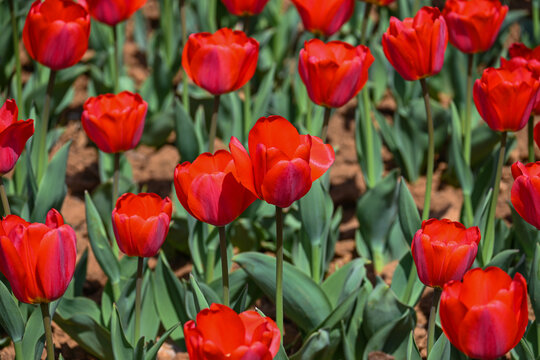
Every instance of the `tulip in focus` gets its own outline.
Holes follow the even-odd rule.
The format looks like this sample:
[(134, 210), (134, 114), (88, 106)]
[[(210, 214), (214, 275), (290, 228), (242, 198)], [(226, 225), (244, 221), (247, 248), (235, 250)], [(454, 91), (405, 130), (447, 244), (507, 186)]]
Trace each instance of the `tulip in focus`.
[(90, 31), (90, 16), (84, 7), (71, 0), (36, 0), (32, 5), (26, 19), (23, 31), (23, 40), (26, 50), (32, 58), (43, 65), (55, 70), (60, 70), (74, 65), (79, 62), (87, 50)]
[(25, 145), (28, 140), (34, 133), (34, 121), (32, 120), (18, 121), (18, 108), (15, 101), (11, 99), (6, 101), (0, 109), (0, 177), (12, 170), (24, 149)]
[(425, 78), (436, 74), (440, 72), (443, 65), (445, 52), (448, 40), (448, 36), (446, 24), (444, 19), (437, 8), (427, 6), (420, 9), (414, 18), (407, 18), (402, 21), (392, 16), (390, 20), (390, 25), (387, 31), (383, 34), (382, 41), (383, 49), (386, 57), (399, 74), (406, 80), (412, 81)]
[(440, 320), (443, 331), (451, 343), (457, 348), (471, 358), (489, 360), (499, 358), (516, 346), (523, 336), (528, 323), (527, 290), (527, 284), (524, 278), (519, 272), (515, 274), (513, 281), (507, 273), (497, 267), (489, 267), (485, 269), (477, 268), (467, 272), (462, 281), (451, 281), (445, 285), (442, 293), (440, 305)]
[[(504, 60), (506, 59), (501, 59), (501, 67), (512, 66), (517, 66), (512, 63), (519, 64), (525, 64), (533, 73), (536, 77), (540, 77), (540, 46), (533, 49), (530, 49), (524, 45), (520, 43), (515, 43), (510, 46), (509, 51), (510, 61)], [(537, 96), (535, 104), (533, 110), (533, 114), (540, 114), (540, 96)]]
[(503, 6), (499, 0), (477, 0), (473, 1), (465, 0), (447, 0), (443, 11), (443, 15), (446, 21), (449, 33), (450, 43), (464, 53), (475, 53), (487, 51), (493, 44), (499, 32), (501, 26), (508, 11), (508, 6)]
[(124, 91), (116, 95), (112, 94), (107, 94), (89, 98), (84, 104), (81, 123), (84, 129), (89, 138), (96, 144), (101, 151), (108, 153), (117, 153), (133, 149), (139, 142), (143, 131), (148, 105), (139, 94), (135, 94), (127, 91)]
[(324, 144), (319, 137), (307, 135), (300, 135), (294, 126), (285, 118), (278, 116), (271, 116), (267, 118), (260, 118), (251, 130), (248, 138), (249, 154), (237, 138), (232, 137), (229, 145), (237, 170), (235, 176), (244, 186), (260, 199), (282, 208), (289, 207), (292, 203), (305, 195), (310, 189), (313, 182), (325, 173), (335, 160), (334, 149), (329, 144)]
[(147, 0), (85, 0), (87, 8), (91, 16), (97, 20), (110, 26), (114, 26), (121, 22), (125, 21), (129, 18), (146, 3)]
[(325, 43), (318, 39), (313, 39), (306, 42), (300, 52), (299, 63), (299, 73), (307, 89), (310, 99), (316, 104), (328, 107), (341, 107), (358, 94), (365, 84), (368, 78), (368, 70), (374, 59), (368, 47), (361, 45), (355, 47), (344, 42), (336, 41)]
[(74, 274), (76, 259), (76, 238), (75, 231), (68, 225), (64, 224), (62, 216), (57, 210), (51, 209), (47, 215), (45, 224), (39, 223), (30, 223), (15, 215), (10, 215), (0, 220), (0, 270), (8, 280), (15, 296), (19, 301), (30, 304), (49, 303), (61, 297), (66, 290)]
[(292, 0), (302, 20), (305, 29), (317, 35), (330, 36), (337, 32), (342, 26), (345, 23), (350, 19), (354, 12), (355, 0)]
[(411, 247), (412, 255), (418, 271), (418, 275), (423, 284), (429, 286), (442, 288), (445, 283), (451, 280), (461, 280), (466, 271), (470, 268), (476, 256), (480, 239), (480, 232), (478, 227), (465, 228), (461, 223), (451, 221), (447, 219), (439, 220), (433, 219), (422, 222), (422, 228), (417, 231), (412, 242)]
[(254, 311), (246, 311), (238, 314), (233, 310), (226, 306), (214, 303), (208, 308), (202, 310), (197, 314), (196, 321), (191, 320), (185, 323), (184, 332), (187, 350), (191, 360), (230, 359), (271, 360), (277, 355), (280, 345), (280, 332), (274, 321), (267, 317), (263, 317)]
[(155, 256), (165, 240), (168, 233), (172, 214), (172, 201), (167, 196), (164, 200), (156, 194), (150, 193), (141, 193), (136, 195), (131, 193), (126, 193), (117, 200), (116, 205), (112, 213), (112, 221), (114, 233), (119, 247), (122, 252), (129, 256), (140, 257), (150, 257)]
[(540, 208), (537, 207), (540, 202), (540, 162), (529, 163), (525, 165), (520, 162), (515, 162), (511, 168), (514, 181), (511, 190), (511, 202), (518, 214), (526, 221), (540, 230)]
[(205, 32), (190, 35), (182, 55), (182, 65), (188, 76), (196, 84), (214, 95), (218, 95), (234, 91), (242, 87), (253, 77), (257, 65), (259, 50), (259, 44), (255, 39), (248, 37), (243, 31), (236, 31), (226, 28), (221, 28), (213, 34)]
[(269, 0), (221, 0), (222, 2), (230, 13), (237, 16), (249, 16), (256, 15), (262, 12), (262, 11)]

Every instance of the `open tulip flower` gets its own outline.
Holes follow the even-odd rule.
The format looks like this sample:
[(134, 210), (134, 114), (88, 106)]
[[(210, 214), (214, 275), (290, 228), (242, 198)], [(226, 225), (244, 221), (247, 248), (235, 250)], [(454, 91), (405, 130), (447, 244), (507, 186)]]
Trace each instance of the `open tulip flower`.
[(25, 145), (28, 140), (34, 133), (34, 121), (32, 120), (18, 121), (18, 108), (16, 102), (10, 99), (6, 101), (0, 109), (0, 177), (12, 170), (24, 149)]
[(540, 162), (530, 163), (525, 165), (520, 162), (517, 162), (512, 165), (512, 173), (514, 180), (511, 190), (511, 202), (518, 214), (526, 221), (540, 230), (540, 209), (537, 207), (540, 202)]
[(271, 204), (282, 208), (289, 207), (292, 203), (305, 195), (310, 189), (313, 182), (325, 173), (334, 161), (335, 155), (332, 146), (324, 144), (320, 138), (308, 135), (300, 135), (294, 126), (287, 120), (280, 116), (271, 116), (266, 118), (260, 118), (251, 130), (248, 138), (249, 154), (237, 138), (233, 137), (229, 145), (236, 167), (238, 180), (257, 197)]
[(145, 4), (147, 0), (85, 0), (87, 8), (91, 16), (97, 20), (110, 26), (114, 26), (128, 19), (139, 9)]
[(427, 286), (442, 288), (445, 283), (451, 280), (461, 280), (466, 271), (470, 268), (476, 256), (480, 239), (480, 232), (478, 227), (465, 228), (461, 223), (451, 221), (447, 219), (439, 220), (433, 219), (422, 222), (422, 228), (417, 231), (412, 242), (411, 249), (420, 280)]
[(87, 49), (90, 32), (90, 16), (83, 6), (71, 0), (37, 0), (32, 5), (26, 19), (23, 31), (23, 42), (30, 56), (39, 63), (54, 70), (58, 70), (73, 66), (80, 61)]
[(192, 320), (185, 323), (184, 332), (187, 350), (191, 360), (238, 360), (242, 359), (259, 360), (271, 360), (277, 355), (280, 345), (280, 333), (274, 321), (267, 317), (263, 317), (255, 311), (246, 311), (238, 314), (227, 306), (213, 303), (209, 308), (201, 310), (197, 315), (196, 322)]
[(443, 331), (451, 343), (457, 348), (471, 358), (486, 360), (491, 360), (501, 357), (517, 345), (523, 336), (528, 323), (527, 284), (524, 278), (520, 273), (516, 273), (513, 280), (505, 271), (495, 267), (490, 267), (486, 269), (476, 268), (466, 273), (462, 281), (451, 281), (445, 285), (441, 296), (440, 313), (440, 320)]
[(222, 2), (230, 13), (237, 16), (249, 16), (256, 15), (262, 12), (262, 11), (269, 0), (221, 0)]
[(318, 35), (330, 36), (337, 32), (342, 26), (345, 23), (350, 19), (354, 12), (355, 0), (292, 0), (302, 20), (304, 28), (308, 31)]
[(49, 303), (61, 297), (66, 290), (74, 274), (76, 259), (76, 238), (75, 231), (68, 225), (64, 224), (63, 219), (58, 211), (53, 209), (48, 212), (45, 224), (39, 223), (30, 223), (15, 215), (10, 215), (0, 220), (0, 270), (8, 280), (15, 295), (19, 301), (30, 304)]
[(447, 0), (443, 11), (443, 15), (447, 23), (449, 34), (451, 44), (464, 53), (475, 53), (487, 51), (493, 44), (508, 11), (508, 6), (503, 6), (499, 0), (477, 0), (473, 1), (465, 0)]

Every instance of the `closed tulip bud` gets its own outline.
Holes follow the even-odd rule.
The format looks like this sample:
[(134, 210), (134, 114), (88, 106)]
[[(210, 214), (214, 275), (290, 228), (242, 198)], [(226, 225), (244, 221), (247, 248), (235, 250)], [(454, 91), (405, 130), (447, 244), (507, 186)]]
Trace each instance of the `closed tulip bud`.
[(97, 20), (110, 26), (114, 26), (128, 19), (139, 9), (145, 4), (147, 0), (85, 0), (90, 15)]
[(230, 359), (269, 360), (276, 358), (280, 345), (280, 332), (274, 321), (267, 317), (263, 317), (254, 311), (246, 311), (238, 314), (227, 306), (213, 303), (209, 308), (201, 310), (197, 315), (196, 321), (190, 320), (184, 324), (184, 333), (187, 350), (191, 360)]
[(413, 258), (417, 268), (419, 279), (427, 286), (442, 288), (445, 283), (451, 280), (460, 280), (473, 263), (476, 256), (480, 239), (480, 232), (478, 227), (465, 228), (460, 222), (453, 222), (447, 219), (440, 220), (432, 219), (422, 222), (422, 228), (417, 231), (412, 242), (411, 247)]
[(358, 94), (365, 84), (368, 78), (368, 70), (374, 59), (368, 47), (361, 45), (355, 47), (344, 42), (338, 41), (332, 41), (326, 44), (319, 39), (313, 39), (305, 43), (304, 48), (300, 50), (299, 65), (299, 73), (307, 89), (310, 98), (315, 104), (331, 107), (341, 107)]
[(292, 0), (301, 18), (305, 29), (317, 35), (330, 36), (337, 32), (351, 17), (354, 12), (355, 0)]
[(204, 153), (198, 156), (192, 163), (184, 162), (176, 167), (174, 175), (174, 184), (179, 201), (191, 215), (200, 221), (216, 226), (224, 226), (230, 223), (243, 213), (256, 198), (234, 176), (236, 170), (234, 161), (230, 153), (224, 150), (219, 150), (213, 155), (209, 153)]
[(36, 0), (32, 5), (26, 19), (23, 31), (23, 41), (27, 51), (32, 58), (43, 65), (55, 70), (60, 70), (74, 65), (79, 62), (87, 50), (90, 31), (90, 16), (84, 7), (71, 0)]
[[(520, 66), (513, 68), (506, 67), (496, 68), (487, 68), (483, 73), (481, 79), (476, 80), (473, 90), (473, 96), (475, 104), (480, 115), (492, 130), (497, 131), (517, 131), (523, 128), (527, 123), (536, 100), (540, 84), (537, 77), (525, 66)], [(512, 106), (506, 105), (510, 102)]]
[(34, 133), (34, 120), (18, 121), (18, 108), (14, 100), (7, 100), (0, 109), (0, 177), (12, 170), (24, 149), (25, 145), (28, 140)]
[(0, 221), (0, 270), (8, 280), (15, 295), (19, 301), (30, 304), (49, 303), (61, 297), (65, 292), (74, 274), (76, 259), (76, 238), (75, 231), (68, 225), (64, 224), (62, 216), (55, 209), (51, 209), (47, 215), (45, 224), (39, 223), (30, 223), (15, 215), (9, 215)]
[(262, 11), (269, 0), (221, 0), (222, 2), (230, 13), (237, 16), (249, 16), (256, 15), (262, 12)]
[(139, 95), (126, 91), (124, 91), (116, 95), (112, 94), (107, 94), (89, 98), (84, 104), (81, 123), (84, 129), (89, 138), (96, 144), (101, 151), (108, 153), (116, 153), (126, 151), (132, 149), (137, 146), (141, 138), (144, 127), (148, 104)]
[(167, 196), (164, 200), (156, 194), (150, 193), (141, 193), (136, 195), (131, 193), (126, 193), (117, 200), (116, 205), (112, 213), (112, 221), (115, 237), (120, 250), (127, 255), (137, 257), (151, 257), (156, 255), (165, 240), (168, 233), (172, 214), (172, 201)]
[(462, 281), (452, 281), (445, 284), (441, 297), (439, 310), (441, 326), (446, 336), (455, 347), (472, 359), (492, 360), (503, 356), (518, 344), (524, 334), (528, 323), (527, 284), (524, 278), (520, 273), (516, 273), (513, 280), (507, 273), (496, 267), (489, 267), (485, 270), (478, 268), (468, 271), (464, 276)]
[(226, 28), (221, 28), (213, 34), (204, 32), (190, 35), (182, 54), (182, 65), (188, 76), (196, 84), (214, 95), (218, 95), (234, 91), (242, 87), (253, 77), (257, 65), (259, 50), (259, 44), (255, 39), (248, 37), (243, 31), (236, 31)]
[(514, 181), (511, 190), (511, 201), (514, 208), (523, 219), (540, 230), (540, 208), (537, 207), (540, 202), (540, 162), (530, 163), (525, 165), (520, 162), (515, 162), (511, 168)]
[(473, 1), (465, 0), (447, 0), (444, 7), (443, 12), (448, 27), (450, 43), (464, 53), (475, 53), (487, 51), (493, 44), (499, 32), (501, 26), (508, 11), (508, 6), (503, 6), (499, 0), (477, 0)]
[(325, 173), (335, 160), (334, 149), (329, 144), (324, 144), (320, 138), (308, 135), (300, 135), (294, 126), (285, 118), (278, 116), (271, 116), (267, 118), (260, 118), (251, 130), (248, 137), (249, 154), (237, 138), (233, 137), (229, 145), (237, 170), (235, 175), (239, 182), (259, 198), (273, 205), (283, 208), (287, 207), (305, 195), (311, 187), (313, 182)]
[(423, 7), (418, 12), (414, 18), (407, 18), (401, 21), (394, 17), (390, 18), (390, 25), (387, 31), (383, 34), (382, 41), (383, 49), (386, 57), (399, 74), (406, 80), (412, 81), (428, 77), (439, 73), (443, 65), (445, 52), (448, 40), (448, 36), (446, 24), (438, 9), (434, 7)]

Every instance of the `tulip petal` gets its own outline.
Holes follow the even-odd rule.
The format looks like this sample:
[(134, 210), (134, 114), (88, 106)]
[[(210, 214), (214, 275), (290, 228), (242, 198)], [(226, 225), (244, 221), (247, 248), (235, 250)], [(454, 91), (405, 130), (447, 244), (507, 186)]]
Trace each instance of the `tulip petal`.
[(312, 181), (316, 180), (324, 174), (330, 167), (334, 163), (335, 157), (335, 153), (333, 148), (331, 145), (323, 143), (322, 139), (315, 136), (311, 136), (312, 143), (311, 147), (309, 164), (311, 169), (311, 175)]
[(238, 347), (244, 344), (245, 338), (245, 328), (238, 314), (226, 306), (213, 303), (209, 309), (202, 310), (197, 316), (197, 328), (204, 339), (211, 339), (215, 346), (221, 350), (223, 354), (230, 354)]
[(289, 207), (295, 201), (301, 198), (308, 192), (312, 185), (311, 176), (311, 169), (306, 161), (299, 159), (294, 159), (291, 161), (281, 161), (273, 167), (266, 173), (261, 189), (263, 197), (268, 203), (284, 208)]
[(27, 140), (34, 134), (34, 127), (33, 120), (28, 120), (24, 121), (17, 121), (8, 126), (0, 134), (0, 157), (2, 160), (0, 167), (0, 175), (5, 174), (11, 170), (12, 170), (25, 147)]

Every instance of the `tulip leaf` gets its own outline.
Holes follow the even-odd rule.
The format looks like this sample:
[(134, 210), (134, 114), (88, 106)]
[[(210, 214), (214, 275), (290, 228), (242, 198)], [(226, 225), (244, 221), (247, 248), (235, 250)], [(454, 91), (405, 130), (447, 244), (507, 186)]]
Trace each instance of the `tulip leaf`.
[(199, 285), (196, 280), (192, 274), (190, 274), (190, 283), (194, 293), (195, 298), (195, 302), (197, 313), (206, 308), (210, 308), (208, 302), (200, 288)]
[(399, 209), (398, 213), (401, 229), (404, 237), (409, 245), (411, 244), (415, 234), (421, 227), (422, 223), (419, 213), (413, 198), (408, 188), (404, 178), (402, 176), (399, 187)]
[(173, 106), (175, 113), (176, 139), (176, 146), (180, 154), (181, 160), (182, 162), (187, 161), (193, 162), (201, 152), (202, 146), (202, 140), (197, 134), (194, 123), (185, 109), (178, 99), (175, 99)]
[(466, 164), (463, 153), (461, 141), (461, 137), (462, 135), (460, 127), (460, 117), (456, 106), (453, 101), (451, 105), (452, 117), (452, 131), (450, 148), (449, 167), (455, 170), (457, 176), (464, 194), (471, 195), (474, 183), (474, 178), (470, 167)]
[(449, 341), (446, 337), (444, 333), (442, 333), (434, 344), (432, 349), (428, 356), (427, 360), (450, 360), (451, 356), (451, 345)]
[(22, 340), (25, 329), (25, 324), (18, 306), (13, 296), (6, 286), (0, 280), (0, 325), (9, 336), (13, 342), (18, 342)]
[(333, 308), (336, 308), (340, 304), (352, 293), (357, 291), (366, 277), (365, 259), (360, 258), (359, 259), (355, 259), (345, 265), (328, 277), (323, 283), (321, 287), (327, 296)]
[(515, 256), (515, 255), (519, 253), (519, 250), (513, 249), (507, 249), (496, 254), (485, 267), (493, 266), (498, 267), (508, 272), (510, 266)]
[[(34, 307), (26, 323), (25, 329), (22, 342), (23, 354), (25, 355), (25, 359), (41, 359), (41, 355), (44, 347), (45, 341), (45, 337), (43, 325), (42, 315), (39, 307)], [(29, 356), (31, 353), (33, 357)]]
[(411, 331), (410, 333), (408, 342), (407, 347), (407, 360), (422, 360), (422, 358), (419, 351), (415, 341), (414, 338), (414, 331)]
[(333, 355), (339, 341), (339, 329), (332, 332), (322, 329), (314, 333), (305, 341), (300, 350), (289, 358), (292, 360), (309, 360), (313, 359), (324, 360), (328, 360), (333, 359)]
[(274, 359), (275, 360), (289, 360), (289, 357), (288, 357), (284, 348), (282, 344), (280, 344), (280, 346), (279, 350)]
[(359, 294), (355, 292), (351, 293), (339, 304), (317, 328), (318, 329), (333, 329), (343, 320), (349, 318), (353, 310)]
[(540, 232), (537, 228), (530, 224), (525, 221), (515, 210), (512, 204), (509, 203), (512, 213), (512, 230), (514, 233), (514, 240), (518, 243), (528, 259), (534, 258), (535, 248), (536, 244), (540, 242)]
[(148, 348), (146, 353), (144, 356), (144, 360), (151, 360), (156, 359), (158, 351), (164, 343), (169, 337), (174, 332), (179, 328), (181, 324), (180, 323), (176, 323), (175, 325), (169, 328), (166, 332), (161, 335), (159, 340), (154, 344), (150, 347)]
[[(286, 280), (283, 284), (284, 310), (286, 316), (296, 323), (303, 330), (307, 332), (314, 330), (332, 311), (331, 305), (325, 294), (317, 284), (305, 274), (289, 263), (284, 262), (283, 276)], [(275, 280), (276, 262), (275, 258), (263, 254), (251, 252), (247, 252), (236, 255), (232, 260), (238, 263), (248, 274), (261, 290), (271, 299), (275, 299), (276, 293), (276, 282)]]
[[(535, 253), (531, 268), (531, 272), (528, 280), (528, 284), (529, 294), (534, 312), (538, 323), (540, 316), (540, 243), (536, 243)], [(540, 344), (538, 344), (539, 349), (540, 348)]]
[(116, 305), (114, 305), (114, 309), (112, 315), (110, 329), (112, 349), (113, 350), (114, 358), (119, 360), (124, 359), (132, 359), (134, 356), (134, 350), (133, 348), (127, 339), (121, 324), (120, 317), (118, 313), (118, 309)]
[[(253, 107), (252, 118), (257, 119), (261, 117), (266, 115), (268, 106), (270, 102), (271, 97), (271, 93), (274, 86), (274, 79), (276, 68), (274, 63), (268, 72), (267, 72), (262, 81), (255, 96)], [(251, 128), (252, 124), (248, 127)]]
[(409, 251), (403, 256), (395, 270), (392, 279), (391, 288), (394, 292), (401, 302), (410, 306), (414, 306), (420, 299), (424, 290), (424, 285), (420, 280), (418, 276), (417, 271), (411, 252)]

